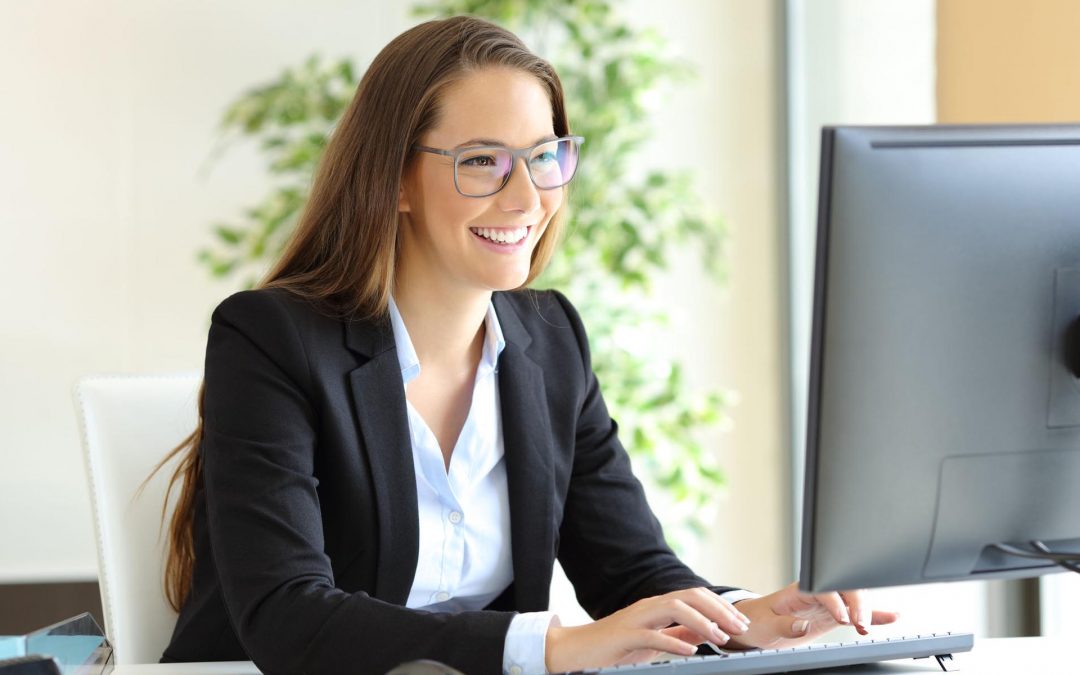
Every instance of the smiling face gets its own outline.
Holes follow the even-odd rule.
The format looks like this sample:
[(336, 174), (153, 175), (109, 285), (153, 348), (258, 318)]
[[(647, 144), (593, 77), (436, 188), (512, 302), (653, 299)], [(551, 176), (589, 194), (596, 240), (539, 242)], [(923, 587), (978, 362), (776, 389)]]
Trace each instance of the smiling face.
[[(563, 201), (563, 188), (540, 190), (531, 181), (523, 159), (517, 158), (506, 186), (493, 195), (478, 198), (462, 196), (455, 187), (453, 158), (419, 151), (404, 174), (399, 202), (401, 237), (398, 267), (398, 283), (418, 284), (442, 292), (510, 290), (526, 282), (534, 248)], [(509, 68), (486, 68), (470, 74), (449, 87), (441, 98), (439, 122), (419, 140), (421, 145), (447, 150), (495, 143), (513, 149), (531, 146), (554, 137), (551, 105), (546, 87), (531, 74)], [(481, 169), (490, 161), (479, 157), (471, 163)]]

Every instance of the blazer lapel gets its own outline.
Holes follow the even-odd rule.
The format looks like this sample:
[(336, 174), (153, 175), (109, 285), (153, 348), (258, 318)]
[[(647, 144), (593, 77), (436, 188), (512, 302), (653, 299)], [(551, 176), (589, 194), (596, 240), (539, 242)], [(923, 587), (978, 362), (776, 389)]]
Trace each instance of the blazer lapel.
[(496, 308), (506, 345), (500, 357), (498, 372), (511, 524), (511, 547), (514, 577), (515, 609), (519, 611), (541, 611), (547, 609), (554, 556), (553, 442), (548, 409), (544, 392), (544, 371), (526, 353), (531, 339), (510, 304), (499, 300), (500, 296), (496, 294)]
[(382, 600), (404, 606), (412, 586), (419, 553), (418, 503), (405, 396), (392, 330), (389, 323), (346, 322), (348, 348), (370, 359), (349, 374), (358, 424), (363, 440), (362, 449), (370, 469), (377, 514), (378, 529), (376, 582), (373, 595)]

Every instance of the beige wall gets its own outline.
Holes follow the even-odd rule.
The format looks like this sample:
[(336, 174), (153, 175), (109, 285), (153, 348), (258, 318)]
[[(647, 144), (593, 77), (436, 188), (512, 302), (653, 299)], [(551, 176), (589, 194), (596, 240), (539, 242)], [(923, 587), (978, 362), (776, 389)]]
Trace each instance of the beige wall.
[[(790, 448), (788, 438), (786, 289), (782, 147), (783, 121), (780, 2), (700, 1), (705, 21), (682, 28), (687, 34), (712, 43), (712, 59), (700, 64), (704, 86), (688, 110), (704, 111), (707, 143), (701, 143), (683, 132), (688, 148), (713, 148), (700, 174), (703, 191), (727, 219), (730, 235), (728, 255), (729, 282), (714, 311), (689, 305), (692, 312), (706, 311), (703, 335), (683, 335), (683, 354), (696, 355), (715, 350), (720, 370), (709, 384), (733, 389), (737, 395), (730, 432), (720, 436), (718, 445), (730, 487), (718, 497), (715, 532), (696, 567), (717, 583), (737, 585), (765, 593), (791, 582)], [(671, 294), (694, 297), (695, 279), (684, 272), (675, 276)], [(652, 3), (658, 13), (664, 3)]]
[(947, 123), (1058, 122), (1080, 120), (1080, 3), (1073, 0), (939, 0), (937, 10), (938, 36), (938, 122)]

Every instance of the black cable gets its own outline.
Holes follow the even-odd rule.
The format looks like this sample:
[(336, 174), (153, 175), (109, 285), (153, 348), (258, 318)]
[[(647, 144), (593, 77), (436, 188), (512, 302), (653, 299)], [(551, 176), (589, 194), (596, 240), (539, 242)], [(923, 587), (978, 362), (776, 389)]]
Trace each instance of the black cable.
[[(1078, 573), (1080, 573), (1080, 565), (1075, 561), (1080, 560), (1080, 556), (1078, 556), (1073, 560), (1058, 560), (1057, 564), (1068, 570)], [(1053, 553), (1041, 540), (1033, 540), (1028, 543), (1038, 550), (1044, 553)]]
[(1033, 540), (1028, 543), (1037, 550), (1033, 551), (1002, 543), (995, 544), (994, 547), (1007, 554), (1025, 558), (1052, 562), (1072, 572), (1080, 573), (1080, 553), (1062, 553), (1052, 552), (1041, 540)]

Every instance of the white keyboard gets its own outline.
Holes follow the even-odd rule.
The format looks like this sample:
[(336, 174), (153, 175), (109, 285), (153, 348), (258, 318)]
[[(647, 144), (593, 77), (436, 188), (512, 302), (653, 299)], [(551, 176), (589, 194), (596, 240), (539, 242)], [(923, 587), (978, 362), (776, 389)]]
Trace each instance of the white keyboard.
[(898, 659), (935, 657), (942, 670), (949, 670), (953, 653), (971, 651), (974, 634), (949, 632), (875, 639), (865, 638), (848, 642), (830, 643), (815, 643), (786, 649), (761, 649), (725, 652), (719, 655), (678, 658), (669, 661), (638, 664), (575, 672), (608, 675), (708, 675), (726, 673), (749, 675), (838, 667)]

